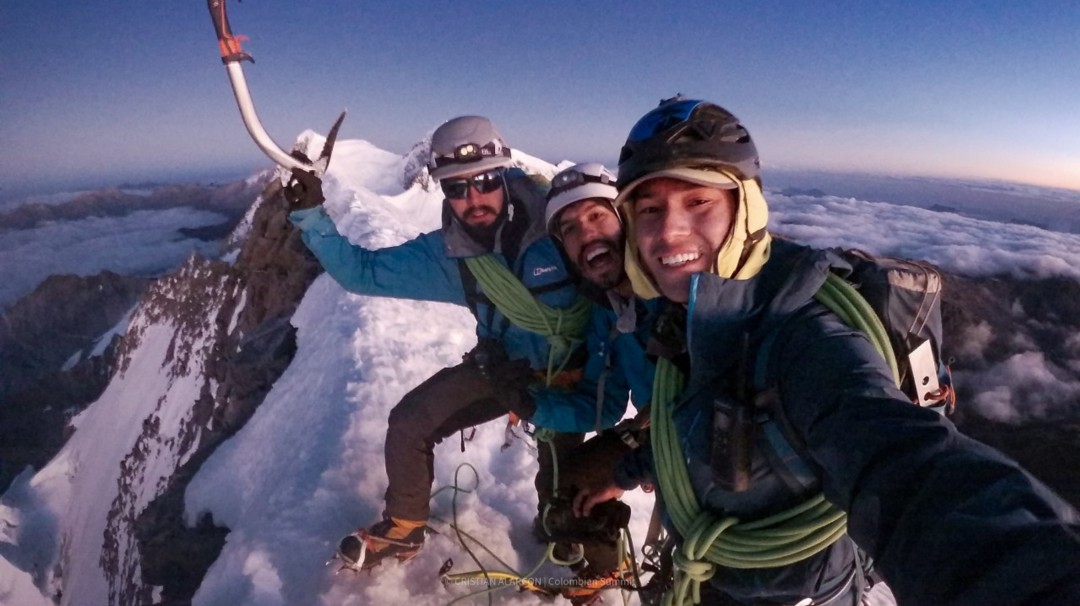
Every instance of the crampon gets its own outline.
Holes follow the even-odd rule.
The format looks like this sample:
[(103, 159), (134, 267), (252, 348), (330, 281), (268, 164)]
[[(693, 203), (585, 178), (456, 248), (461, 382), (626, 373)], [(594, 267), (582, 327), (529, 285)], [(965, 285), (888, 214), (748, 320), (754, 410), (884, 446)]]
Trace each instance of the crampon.
[(629, 567), (633, 565), (624, 563), (619, 569), (601, 577), (582, 579), (575, 585), (562, 588), (559, 593), (574, 606), (591, 606), (602, 601), (601, 595), (604, 590), (611, 589), (635, 589), (633, 574)]
[(402, 561), (408, 561), (417, 555), (423, 546), (427, 527), (423, 525), (411, 529), (396, 525), (392, 519), (386, 519), (367, 529), (361, 529), (345, 537), (340, 541), (337, 552), (327, 565), (339, 559), (342, 563), (338, 571), (346, 570), (358, 571), (369, 570), (381, 564), (383, 560), (392, 557)]

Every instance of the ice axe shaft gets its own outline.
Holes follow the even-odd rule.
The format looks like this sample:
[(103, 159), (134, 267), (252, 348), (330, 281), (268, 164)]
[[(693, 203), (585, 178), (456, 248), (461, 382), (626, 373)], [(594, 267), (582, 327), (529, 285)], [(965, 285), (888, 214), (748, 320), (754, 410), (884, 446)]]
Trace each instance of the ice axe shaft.
[[(326, 161), (307, 162), (290, 154), (277, 145), (266, 131), (258, 117), (246, 81), (241, 64), (244, 60), (254, 62), (253, 58), (241, 48), (241, 37), (233, 35), (227, 13), (225, 0), (208, 0), (208, 6), (218, 39), (222, 62), (225, 64), (235, 98), (245, 126), (249, 134), (261, 150), (278, 165), (286, 169), (314, 170), (319, 176), (325, 172), (333, 145), (333, 139), (329, 137), (320, 160)], [(345, 114), (343, 112), (331, 130), (335, 135)]]

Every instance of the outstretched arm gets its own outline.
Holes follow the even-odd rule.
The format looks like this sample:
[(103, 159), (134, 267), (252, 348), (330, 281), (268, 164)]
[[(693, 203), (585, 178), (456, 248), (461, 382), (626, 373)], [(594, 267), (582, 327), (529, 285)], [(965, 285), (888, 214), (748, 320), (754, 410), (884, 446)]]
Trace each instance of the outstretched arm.
[(465, 304), (463, 286), (456, 261), (447, 259), (443, 251), (441, 232), (427, 233), (400, 245), (376, 250), (371, 250), (352, 243), (339, 233), (335, 225), (322, 206), (292, 211), (288, 217), (301, 231), (302, 239), (330, 275), (345, 289), (359, 294)]
[(959, 433), (947, 418), (909, 403), (892, 384), (881, 358), (862, 334), (841, 324), (833, 315), (822, 312), (801, 322), (775, 359), (785, 411), (799, 433), (811, 458), (823, 471), (825, 496), (848, 512), (849, 534), (870, 554), (901, 603), (930, 604), (1018, 604), (1073, 587), (1080, 576), (1080, 514), (1008, 457)]

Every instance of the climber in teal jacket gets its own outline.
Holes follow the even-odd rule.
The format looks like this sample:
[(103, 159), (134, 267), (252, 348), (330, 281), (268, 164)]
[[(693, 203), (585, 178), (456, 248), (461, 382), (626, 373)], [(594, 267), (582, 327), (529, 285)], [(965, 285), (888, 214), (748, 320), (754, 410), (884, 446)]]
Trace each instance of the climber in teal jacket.
[[(577, 291), (567, 274), (560, 254), (538, 220), (543, 211), (544, 189), (518, 168), (504, 168), (500, 178), (505, 185), (507, 203), (500, 212), (501, 227), (484, 243), (474, 236), (467, 225), (446, 206), (442, 229), (424, 234), (400, 245), (376, 250), (369, 250), (353, 244), (339, 234), (332, 220), (321, 206), (293, 211), (289, 218), (301, 231), (303, 240), (329, 274), (345, 289), (358, 294), (450, 303), (470, 307), (477, 319), (478, 340), (499, 340), (508, 359), (528, 359), (531, 368), (547, 372), (549, 344), (545, 338), (514, 325), (495, 308), (462, 264), (462, 259), (493, 252), (539, 300), (553, 307), (568, 307), (576, 300)], [(496, 192), (503, 196), (503, 185)]]
[[(511, 152), (492, 123), (481, 116), (463, 116), (444, 123), (433, 133), (428, 169), (444, 193), (443, 228), (392, 247), (372, 251), (348, 242), (322, 208), (321, 181), (312, 173), (296, 170), (285, 193), (291, 204), (290, 220), (301, 230), (303, 240), (330, 275), (346, 289), (360, 294), (452, 303), (469, 307), (476, 319), (478, 343), (461, 364), (444, 369), (408, 393), (390, 412), (385, 448), (385, 461), (389, 482), (383, 519), (342, 539), (338, 552), (348, 565), (360, 569), (371, 567), (387, 557), (409, 559), (423, 546), (433, 474), (433, 445), (458, 431), (514, 412), (524, 419), (532, 415), (532, 399), (520, 397), (527, 385), (539, 378), (554, 384), (572, 383), (580, 377), (583, 351), (569, 335), (558, 341), (524, 328), (503, 314), (481, 282), (486, 274), (467, 264), (487, 260), (510, 270), (495, 273), (494, 289), (517, 283), (527, 297), (555, 314), (573, 314), (582, 333), (592, 307), (580, 299), (556, 246), (546, 234), (543, 221), (546, 189), (511, 164)], [(524, 368), (529, 372), (513, 376), (521, 384), (501, 385), (496, 370), (505, 367)]]

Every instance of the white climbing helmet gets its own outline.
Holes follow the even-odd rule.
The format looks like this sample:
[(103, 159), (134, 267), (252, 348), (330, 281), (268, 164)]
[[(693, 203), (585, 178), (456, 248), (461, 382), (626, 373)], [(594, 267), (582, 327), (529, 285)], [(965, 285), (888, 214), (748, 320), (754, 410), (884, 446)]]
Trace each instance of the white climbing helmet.
[(605, 199), (613, 204), (618, 194), (615, 175), (600, 163), (580, 163), (565, 169), (554, 176), (551, 183), (545, 215), (545, 223), (549, 233), (553, 233), (553, 221), (564, 208), (578, 201), (595, 198)]

